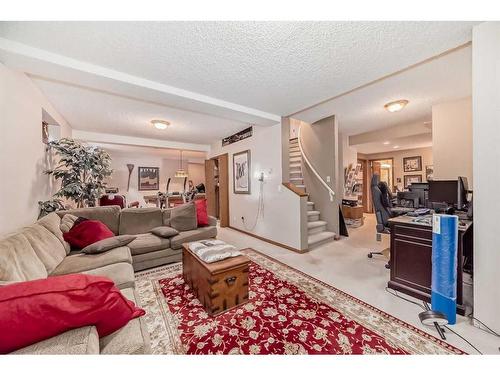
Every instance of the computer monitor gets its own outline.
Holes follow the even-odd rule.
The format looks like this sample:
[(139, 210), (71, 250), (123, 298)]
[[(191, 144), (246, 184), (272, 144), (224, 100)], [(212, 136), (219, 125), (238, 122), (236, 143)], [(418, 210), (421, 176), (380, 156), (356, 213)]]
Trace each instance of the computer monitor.
[(429, 186), (428, 197), (429, 202), (440, 203), (445, 203), (450, 206), (456, 206), (458, 203), (458, 180), (434, 180), (428, 182)]
[(458, 177), (458, 182), (457, 203), (457, 209), (461, 210), (465, 209), (468, 204), (467, 196), (469, 191), (468, 188), (468, 182), (466, 177)]
[(427, 183), (413, 183), (409, 185), (409, 188), (410, 192), (414, 193), (418, 196), (419, 202), (419, 207), (426, 207), (428, 196), (429, 184)]

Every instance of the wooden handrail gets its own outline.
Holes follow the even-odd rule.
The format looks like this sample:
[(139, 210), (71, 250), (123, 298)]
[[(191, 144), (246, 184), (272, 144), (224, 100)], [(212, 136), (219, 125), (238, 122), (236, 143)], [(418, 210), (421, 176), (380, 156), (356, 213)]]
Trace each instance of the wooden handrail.
[(303, 197), (308, 196), (306, 192), (302, 189), (289, 182), (285, 182), (281, 184), (300, 197)]

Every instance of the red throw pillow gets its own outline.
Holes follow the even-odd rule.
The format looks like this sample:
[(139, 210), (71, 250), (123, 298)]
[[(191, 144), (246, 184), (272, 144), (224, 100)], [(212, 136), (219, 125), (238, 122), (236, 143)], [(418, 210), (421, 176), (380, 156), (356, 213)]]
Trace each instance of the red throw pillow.
[(73, 226), (69, 231), (63, 234), (64, 240), (68, 242), (73, 248), (77, 248), (82, 249), (89, 245), (104, 239), (114, 236), (114, 233), (103, 223), (99, 221), (95, 220), (86, 220)]
[(16, 283), (0, 288), (0, 353), (4, 354), (57, 335), (71, 329), (87, 326), (96, 326), (99, 336), (104, 337), (126, 325), (130, 320), (145, 314), (144, 310), (137, 307), (130, 301), (126, 299), (114, 285), (113, 281), (105, 277), (80, 274), (72, 274)]
[(210, 223), (208, 222), (207, 205), (207, 200), (205, 199), (200, 199), (194, 201), (196, 209), (197, 219), (197, 223), (198, 227), (202, 226), (206, 226)]

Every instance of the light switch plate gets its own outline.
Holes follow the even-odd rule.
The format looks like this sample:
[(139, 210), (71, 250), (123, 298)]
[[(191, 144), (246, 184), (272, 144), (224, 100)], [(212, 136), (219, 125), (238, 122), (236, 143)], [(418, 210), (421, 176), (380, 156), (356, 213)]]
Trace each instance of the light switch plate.
[(328, 175), (326, 179), (328, 183), (329, 182), (331, 181), (331, 177), (329, 176)]

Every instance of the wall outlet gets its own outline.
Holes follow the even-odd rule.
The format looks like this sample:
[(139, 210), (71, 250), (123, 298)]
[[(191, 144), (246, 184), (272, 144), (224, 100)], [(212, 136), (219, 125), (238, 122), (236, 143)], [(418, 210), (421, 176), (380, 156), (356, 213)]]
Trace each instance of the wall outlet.
[(327, 176), (326, 179), (327, 182), (331, 182), (331, 177), (329, 176)]

